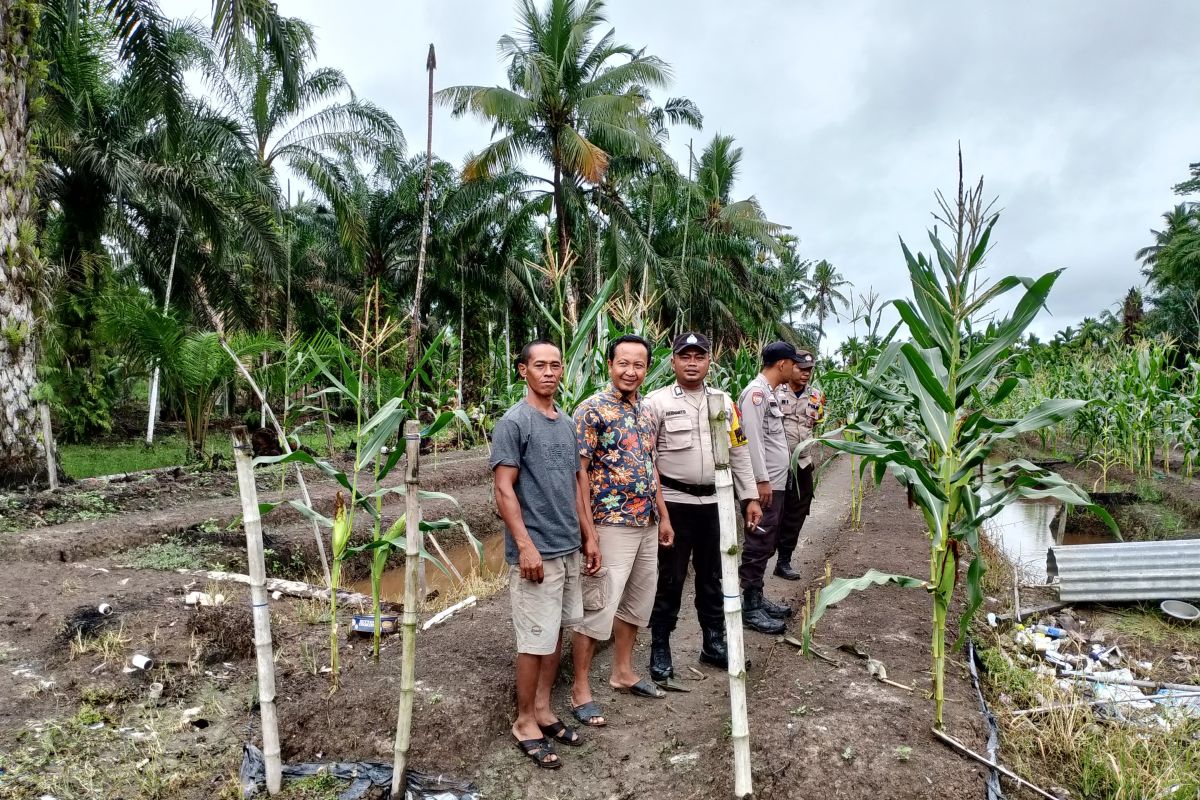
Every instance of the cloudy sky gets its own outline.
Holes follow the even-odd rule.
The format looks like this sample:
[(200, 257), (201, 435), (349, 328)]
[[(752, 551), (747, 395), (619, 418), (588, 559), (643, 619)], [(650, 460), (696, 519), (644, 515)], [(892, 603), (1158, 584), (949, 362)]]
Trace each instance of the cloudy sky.
[[(1176, 199), (1170, 189), (1200, 157), (1200, 68), (1194, 56), (1200, 4), (1189, 0), (1071, 0), (976, 3), (942, 0), (903, 4), (883, 0), (610, 0), (606, 13), (620, 40), (658, 55), (672, 65), (675, 79), (667, 94), (690, 97), (705, 113), (705, 131), (695, 135), (697, 148), (716, 132), (734, 135), (745, 151), (738, 195), (756, 195), (772, 220), (791, 226), (806, 257), (829, 259), (863, 293), (871, 286), (885, 299), (908, 292), (897, 237), (924, 248), (935, 189), (954, 189), (956, 145), (961, 140), (968, 177), (985, 176), (985, 187), (1003, 210), (991, 259), (991, 273), (1032, 275), (1067, 267), (1035, 332), (1043, 336), (1114, 305), (1129, 287), (1143, 282), (1132, 256)], [(505, 0), (277, 0), (282, 13), (307, 19), (318, 30), (320, 63), (342, 69), (360, 95), (382, 105), (398, 119), (413, 147), (424, 143), (425, 52), (432, 41), (438, 54), (437, 86), (504, 83), (495, 41), (514, 27), (513, 5)], [(455, 164), (489, 139), (486, 125), (437, 111), (434, 151)], [(161, 0), (168, 15), (209, 17), (206, 0)], [(690, 131), (677, 131), (672, 149), (682, 162)], [(834, 326), (834, 342), (850, 330)]]

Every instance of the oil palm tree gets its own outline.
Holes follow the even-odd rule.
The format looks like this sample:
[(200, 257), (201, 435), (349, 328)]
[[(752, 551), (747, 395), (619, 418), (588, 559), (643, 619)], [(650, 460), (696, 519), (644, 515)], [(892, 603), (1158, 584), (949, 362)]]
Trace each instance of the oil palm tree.
[[(645, 110), (647, 89), (666, 85), (671, 75), (668, 65), (660, 59), (616, 41), (615, 30), (599, 35), (606, 20), (603, 0), (551, 0), (541, 9), (531, 0), (519, 0), (517, 33), (500, 38), (499, 50), (508, 63), (509, 87), (455, 86), (439, 92), (439, 101), (450, 106), (455, 116), (472, 114), (491, 122), (498, 137), (468, 161), (463, 174), (468, 181), (512, 169), (526, 156), (537, 157), (550, 167), (552, 176), (544, 181), (552, 197), (559, 263), (566, 263), (568, 246), (573, 234), (573, 218), (586, 216), (587, 203), (579, 195), (584, 186), (602, 183), (614, 154), (632, 155), (647, 160), (661, 159), (661, 150)], [(578, 318), (577, 293), (572, 281), (568, 295), (572, 320)]]
[(841, 289), (851, 285), (832, 264), (824, 259), (814, 264), (811, 281), (810, 298), (807, 308), (808, 313), (815, 315), (818, 321), (817, 345), (818, 353), (825, 333), (825, 321), (831, 316), (837, 317), (839, 309), (845, 309), (850, 302)]
[[(0, 50), (6, 57), (5, 80), (0, 83), (0, 136), (6, 156), (0, 171), (0, 311), (4, 321), (4, 347), (0, 349), (0, 381), (6, 387), (3, 412), (0, 416), (0, 472), (5, 483), (26, 482), (36, 473), (39, 448), (33, 423), (35, 374), (41, 331), (35, 321), (34, 303), (43, 279), (35, 248), (36, 222), (32, 152), (31, 109), (39, 99), (47, 66), (57, 63), (59, 54), (41, 47), (37, 30), (55, 25), (71, 25), (91, 11), (108, 19), (110, 39), (129, 74), (148, 84), (147, 76), (157, 73), (160, 79), (154, 86), (161, 94), (160, 103), (169, 112), (167, 122), (173, 125), (184, 98), (182, 71), (169, 55), (164, 20), (154, 0), (111, 0), (89, 3), (84, 0), (52, 0), (44, 4), (27, 0), (0, 0)], [(288, 77), (296, 74), (291, 50), (295, 42), (270, 0), (214, 0), (212, 21), (217, 40), (231, 53), (250, 38), (260, 41), (274, 54)]]

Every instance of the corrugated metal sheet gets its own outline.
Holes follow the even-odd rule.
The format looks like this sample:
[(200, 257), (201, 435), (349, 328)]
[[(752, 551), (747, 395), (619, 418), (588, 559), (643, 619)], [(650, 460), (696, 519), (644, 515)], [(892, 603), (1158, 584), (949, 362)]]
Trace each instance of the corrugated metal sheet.
[(1153, 542), (1142, 542), (1051, 546), (1047, 555), (1047, 575), (1050, 581), (1058, 580), (1060, 599), (1065, 602), (1096, 601), (1124, 601), (1178, 599), (1200, 599), (1200, 539)]

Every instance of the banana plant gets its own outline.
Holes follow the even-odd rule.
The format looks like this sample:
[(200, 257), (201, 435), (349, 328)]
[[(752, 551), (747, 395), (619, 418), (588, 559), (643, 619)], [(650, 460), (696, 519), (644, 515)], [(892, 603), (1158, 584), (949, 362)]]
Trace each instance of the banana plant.
[[(929, 580), (875, 573), (870, 580), (841, 578), (831, 582), (819, 595), (815, 609), (823, 610), (833, 598), (864, 586), (889, 582), (925, 588), (931, 594), (933, 609), (932, 652), (936, 725), (942, 722), (946, 622), (962, 559), (971, 561), (966, 573), (967, 601), (960, 623), (960, 643), (983, 598), (979, 535), (982, 524), (1016, 498), (1050, 497), (1095, 511), (1115, 530), (1112, 519), (1080, 490), (1055, 474), (1024, 461), (1012, 461), (990, 470), (1003, 489), (992, 495), (984, 493), (980, 470), (998, 443), (1053, 426), (1086, 405), (1081, 399), (1044, 399), (1019, 420), (991, 415), (1017, 385), (1014, 347), (1044, 305), (1061, 269), (1035, 278), (1004, 277), (990, 284), (981, 273), (997, 214), (982, 206), (982, 185), (965, 193), (960, 179), (957, 210), (942, 202), (954, 240), (948, 249), (933, 230), (928, 234), (934, 255), (914, 254), (900, 242), (912, 285), (912, 298), (891, 301), (912, 338), (887, 344), (870, 376), (852, 378), (885, 408), (894, 406), (892, 418), (906, 420), (908, 429), (879, 423), (886, 413), (854, 419), (843, 428), (820, 439), (829, 447), (861, 457), (860, 472), (870, 469), (877, 485), (889, 472), (905, 487), (924, 515), (930, 543)], [(995, 312), (991, 305), (1014, 289), (1024, 290), (1012, 313), (998, 321), (984, 324)], [(806, 641), (821, 614), (813, 613), (804, 628)]]

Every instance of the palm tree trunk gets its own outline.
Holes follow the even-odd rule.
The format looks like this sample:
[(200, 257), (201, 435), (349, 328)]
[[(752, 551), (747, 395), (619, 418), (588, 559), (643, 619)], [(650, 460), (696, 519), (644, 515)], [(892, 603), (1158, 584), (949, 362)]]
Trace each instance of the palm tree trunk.
[[(562, 184), (562, 170), (556, 153), (556, 159), (554, 167), (553, 188), (556, 222), (558, 263), (560, 267), (567, 262), (569, 246), (569, 239), (567, 217), (564, 192)], [(578, 301), (573, 276), (568, 274), (565, 279), (566, 283), (565, 290), (567, 302), (567, 314), (573, 328), (578, 319)]]
[[(413, 301), (410, 334), (407, 355), (407, 372), (411, 372), (416, 363), (416, 354), (419, 344), (421, 329), (421, 303), (426, 257), (426, 249), (430, 223), (431, 188), (432, 176), (432, 131), (434, 96), (433, 88), (436, 59), (434, 46), (431, 42), (428, 53), (426, 67), (428, 75), (427, 126), (427, 141), (426, 164), (424, 183), (424, 202), (416, 278)], [(419, 393), (418, 381), (414, 379), (411, 384), (414, 399)]]
[[(156, 364), (153, 373), (149, 391), (149, 408), (147, 430), (145, 442), (147, 446), (153, 446), (155, 429), (159, 408), (159, 393), (161, 372), (160, 365)], [(164, 314), (169, 310), (169, 306), (176, 264), (178, 246), (182, 230), (182, 219), (178, 224), (172, 252), (164, 295), (163, 310)]]
[(0, 0), (0, 51), (6, 55), (0, 89), (0, 327), (0, 443), (0, 485), (31, 482), (38, 472), (37, 408), (32, 396), (36, 384), (37, 342), (33, 303), (37, 279), (33, 216), (34, 173), (29, 169), (29, 105), (35, 87), (29, 85), (32, 41), (39, 16), (39, 4), (28, 0)]

